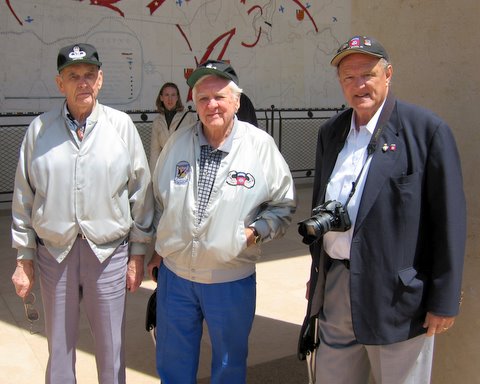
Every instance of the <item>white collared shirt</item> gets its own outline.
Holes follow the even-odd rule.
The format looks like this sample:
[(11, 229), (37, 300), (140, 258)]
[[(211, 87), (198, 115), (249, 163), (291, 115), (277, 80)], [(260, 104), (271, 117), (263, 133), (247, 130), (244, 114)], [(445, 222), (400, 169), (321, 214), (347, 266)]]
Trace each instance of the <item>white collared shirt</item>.
[(356, 183), (355, 191), (347, 206), (348, 211), (352, 226), (348, 231), (344, 232), (329, 231), (324, 235), (323, 242), (324, 249), (330, 257), (337, 259), (349, 259), (352, 238), (356, 219), (372, 156), (368, 157), (367, 148), (383, 108), (383, 104), (366, 125), (361, 125), (357, 131), (355, 128), (355, 113), (352, 114), (350, 130), (345, 143), (337, 158), (335, 166), (327, 186), (325, 201), (332, 200), (336, 200), (345, 205), (354, 183), (359, 175), (361, 175)]

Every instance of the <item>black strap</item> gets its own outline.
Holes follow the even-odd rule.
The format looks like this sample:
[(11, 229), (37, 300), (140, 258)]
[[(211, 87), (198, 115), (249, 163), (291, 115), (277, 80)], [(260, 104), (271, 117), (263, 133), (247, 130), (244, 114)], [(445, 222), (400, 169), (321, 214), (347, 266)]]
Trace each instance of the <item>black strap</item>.
[(345, 204), (344, 203), (345, 208), (347, 207), (356, 190), (356, 187), (361, 176), (368, 161), (370, 157), (372, 157), (376, 149), (378, 140), (383, 130), (385, 123), (378, 124), (378, 121), (376, 126), (374, 132), (367, 147), (367, 158), (364, 163), (356, 179), (352, 184), (352, 188)]
[(348, 205), (356, 190), (356, 186), (358, 185), (358, 182), (364, 170), (369, 158), (373, 155), (373, 151), (370, 153), (369, 149), (367, 158), (362, 166), (362, 167), (355, 181), (353, 182), (352, 183), (352, 188), (346, 201), (344, 205), (344, 206), (346, 209)]
[(180, 126), (185, 117), (190, 111), (191, 110), (187, 110), (183, 115), (176, 127), (175, 130), (176, 131)]

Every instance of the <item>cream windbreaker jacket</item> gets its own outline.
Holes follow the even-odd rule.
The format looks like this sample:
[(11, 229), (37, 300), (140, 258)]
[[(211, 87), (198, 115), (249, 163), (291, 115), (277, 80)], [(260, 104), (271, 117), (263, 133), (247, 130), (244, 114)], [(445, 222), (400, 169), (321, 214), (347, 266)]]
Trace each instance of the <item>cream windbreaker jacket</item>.
[(152, 123), (150, 154), (150, 159), (149, 161), (151, 174), (153, 173), (158, 157), (171, 134), (177, 130), (185, 127), (189, 127), (197, 121), (197, 114), (186, 109), (183, 111), (175, 113), (170, 125), (168, 128), (164, 113), (156, 116)]
[(232, 133), (231, 148), (227, 148), (229, 153), (222, 160), (203, 219), (200, 224), (196, 226), (196, 200), (200, 153), (199, 131), (201, 122), (177, 132), (171, 136), (159, 158), (153, 179), (157, 228), (156, 251), (162, 256), (167, 267), (182, 278), (201, 283), (213, 283), (234, 281), (248, 276), (255, 272), (255, 263), (261, 255), (258, 245), (247, 248), (244, 228), (253, 224), (265, 242), (280, 237), (284, 234), (296, 209), (296, 201), (293, 180), (288, 166), (270, 135), (250, 124), (236, 119)]
[(38, 236), (51, 254), (60, 262), (66, 257), (79, 233), (83, 233), (100, 261), (107, 259), (124, 239), (129, 236), (131, 254), (145, 254), (146, 244), (151, 239), (151, 226), (153, 215), (153, 202), (148, 163), (140, 137), (130, 117), (124, 113), (97, 103), (88, 119), (83, 141), (78, 145), (66, 124), (62, 105), (35, 118), (29, 126), (22, 144), (16, 174), (12, 210), (13, 219), (12, 228), (13, 247), (18, 249), (18, 259), (34, 259)]

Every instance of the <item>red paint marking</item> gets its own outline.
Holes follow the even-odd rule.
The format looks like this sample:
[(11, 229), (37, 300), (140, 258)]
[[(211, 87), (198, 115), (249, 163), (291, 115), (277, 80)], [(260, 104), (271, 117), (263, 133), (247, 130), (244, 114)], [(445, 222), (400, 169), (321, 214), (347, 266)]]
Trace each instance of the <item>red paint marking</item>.
[(164, 0), (153, 0), (146, 6), (148, 7), (150, 11), (150, 15), (151, 15), (166, 1)]
[(318, 32), (318, 28), (313, 18), (307, 8), (302, 4), (301, 4), (299, 0), (293, 0), (308, 16), (310, 19), (314, 27), (316, 32)]
[(6, 3), (11, 12), (16, 19), (20, 25), (23, 25), (22, 21), (20, 20), (13, 9), (13, 8), (10, 3), (10, 0), (6, 0)]
[(108, 8), (118, 13), (123, 17), (125, 16), (124, 13), (117, 7), (112, 5), (122, 0), (91, 0), (90, 5), (94, 5), (101, 6)]

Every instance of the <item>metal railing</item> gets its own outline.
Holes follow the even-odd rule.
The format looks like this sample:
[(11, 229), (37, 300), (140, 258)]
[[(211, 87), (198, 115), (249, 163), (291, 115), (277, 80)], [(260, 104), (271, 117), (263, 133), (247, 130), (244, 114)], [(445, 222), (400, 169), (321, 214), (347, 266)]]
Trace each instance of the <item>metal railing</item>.
[[(272, 136), (290, 168), (294, 179), (310, 179), (314, 175), (315, 161), (316, 139), (318, 130), (325, 120), (342, 110), (344, 106), (336, 108), (301, 109), (278, 109), (273, 106), (269, 109), (256, 109), (258, 127), (264, 130)], [(27, 128), (29, 124), (38, 113), (7, 113), (0, 115), (0, 202), (11, 202), (11, 196), (13, 192), (16, 166), (18, 161), (19, 149)], [(157, 113), (153, 111), (125, 111), (130, 115), (136, 126), (142, 139), (144, 147), (148, 158), (150, 153), (151, 124)]]

